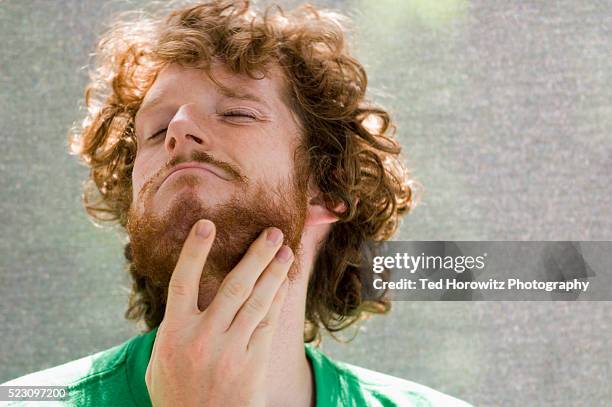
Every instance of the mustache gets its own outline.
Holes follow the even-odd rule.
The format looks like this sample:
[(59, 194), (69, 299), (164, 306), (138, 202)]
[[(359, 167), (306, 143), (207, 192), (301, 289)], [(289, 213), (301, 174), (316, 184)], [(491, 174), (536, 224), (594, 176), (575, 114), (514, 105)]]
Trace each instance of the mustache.
[(173, 167), (180, 164), (190, 162), (197, 162), (207, 164), (218, 167), (228, 174), (231, 180), (237, 182), (244, 183), (248, 183), (248, 178), (242, 174), (240, 170), (232, 164), (217, 160), (211, 155), (203, 151), (194, 150), (191, 153), (190, 157), (177, 156), (172, 158), (165, 167), (161, 169), (157, 176), (168, 171)]
[[(230, 180), (239, 183), (246, 185), (249, 181), (248, 177), (242, 174), (240, 170), (232, 164), (217, 160), (211, 155), (202, 151), (192, 151), (189, 157), (178, 156), (174, 157), (165, 165), (143, 185), (138, 195), (138, 199), (142, 200), (145, 194), (151, 193), (155, 193), (159, 188), (164, 175), (172, 168), (177, 165), (188, 162), (198, 162), (216, 166), (224, 171), (229, 176)], [(153, 187), (153, 191), (149, 190)]]

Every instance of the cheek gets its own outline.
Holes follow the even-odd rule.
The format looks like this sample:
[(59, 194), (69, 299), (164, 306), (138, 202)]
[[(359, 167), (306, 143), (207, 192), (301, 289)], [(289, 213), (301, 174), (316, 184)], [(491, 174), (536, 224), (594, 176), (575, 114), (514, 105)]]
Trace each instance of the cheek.
[(294, 165), (294, 150), (290, 148), (288, 143), (274, 145), (269, 151), (268, 156), (268, 161), (272, 170), (271, 174), (278, 179), (282, 178), (284, 179), (292, 173)]
[(290, 127), (281, 122), (276, 126), (272, 127), (265, 138), (260, 139), (260, 142), (253, 146), (256, 150), (258, 154), (256, 166), (262, 170), (265, 170), (265, 175), (270, 179), (279, 179), (287, 176), (293, 168), (295, 146), (291, 143), (295, 143), (295, 139), (290, 136), (291, 132)]
[(155, 174), (156, 170), (155, 163), (148, 157), (143, 154), (137, 156), (134, 162), (132, 173), (133, 200), (136, 201), (139, 193), (146, 182)]
[(136, 201), (138, 195), (145, 181), (144, 180), (142, 175), (139, 170), (140, 170), (135, 164), (132, 171), (132, 193), (133, 191), (132, 197), (133, 201)]
[(271, 183), (284, 178), (288, 175), (293, 167), (293, 152), (289, 150), (288, 146), (283, 143), (279, 143), (265, 142), (250, 146), (249, 151), (250, 152), (248, 160), (250, 168), (247, 170), (247, 174), (255, 178), (260, 179), (267, 183)]

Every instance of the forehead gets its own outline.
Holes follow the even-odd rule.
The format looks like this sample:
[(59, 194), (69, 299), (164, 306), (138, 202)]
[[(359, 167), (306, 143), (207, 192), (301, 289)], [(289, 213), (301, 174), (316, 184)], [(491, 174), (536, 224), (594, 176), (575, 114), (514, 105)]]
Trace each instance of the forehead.
[(201, 69), (184, 67), (178, 64), (170, 64), (161, 69), (143, 101), (140, 110), (148, 110), (170, 95), (187, 95), (196, 89), (205, 87), (209, 90), (213, 90), (222, 95), (228, 97), (253, 101), (272, 109), (287, 108), (287, 95), (284, 76), (278, 66), (269, 66), (265, 72), (256, 72), (253, 78), (245, 74), (233, 73), (226, 65), (216, 62), (211, 67), (209, 71)]

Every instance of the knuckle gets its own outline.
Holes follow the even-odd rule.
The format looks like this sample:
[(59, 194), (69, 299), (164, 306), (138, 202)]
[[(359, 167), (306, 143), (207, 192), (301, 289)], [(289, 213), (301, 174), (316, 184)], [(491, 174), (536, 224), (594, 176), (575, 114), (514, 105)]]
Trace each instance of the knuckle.
[(245, 307), (247, 311), (253, 314), (255, 314), (259, 313), (263, 311), (265, 307), (264, 302), (260, 299), (256, 297), (252, 297), (246, 302)]
[(174, 294), (180, 296), (186, 296), (188, 293), (188, 288), (186, 284), (181, 281), (176, 280), (172, 280), (169, 284), (169, 291), (170, 291)]
[(200, 255), (200, 253), (196, 250), (195, 249), (186, 247), (182, 254), (182, 257), (190, 262), (194, 262), (198, 260)]
[(235, 279), (228, 279), (225, 283), (221, 291), (227, 298), (232, 299), (241, 299), (245, 296), (246, 292), (246, 288), (244, 284), (239, 281)]
[(269, 273), (277, 279), (281, 281), (283, 281), (285, 278), (287, 274), (288, 267), (287, 266), (286, 268), (284, 264), (282, 266), (272, 267), (270, 268)]
[(267, 264), (271, 259), (273, 255), (275, 248), (271, 246), (264, 242), (262, 242), (253, 246), (249, 249), (249, 254), (254, 257), (255, 261), (261, 264)]

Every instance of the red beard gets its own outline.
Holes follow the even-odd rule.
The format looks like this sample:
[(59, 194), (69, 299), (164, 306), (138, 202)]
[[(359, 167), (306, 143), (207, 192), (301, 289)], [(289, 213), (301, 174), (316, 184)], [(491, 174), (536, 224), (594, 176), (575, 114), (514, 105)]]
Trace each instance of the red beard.
[[(268, 227), (275, 226), (284, 232), (284, 242), (293, 250), (296, 259), (289, 272), (288, 279), (294, 281), (299, 271), (297, 265), (300, 254), (300, 242), (307, 211), (307, 199), (305, 182), (295, 175), (288, 183), (279, 185), (276, 189), (260, 184), (246, 190), (227, 202), (220, 203), (211, 208), (204, 206), (198, 196), (195, 188), (184, 190), (170, 204), (167, 210), (160, 216), (152, 213), (150, 202), (152, 194), (144, 189), (151, 189), (152, 185), (148, 182), (139, 195), (145, 199), (144, 213), (138, 214), (133, 210), (134, 205), (130, 208), (126, 227), (130, 240), (130, 252), (136, 276), (142, 276), (163, 293), (163, 304), (166, 300), (168, 284), (186, 238), (195, 222), (201, 219), (208, 219), (214, 222), (216, 227), (216, 237), (204, 267), (200, 284), (199, 309), (203, 310), (209, 305), (225, 277), (241, 259), (252, 242)], [(196, 175), (184, 175), (175, 181), (195, 185), (202, 182)]]

